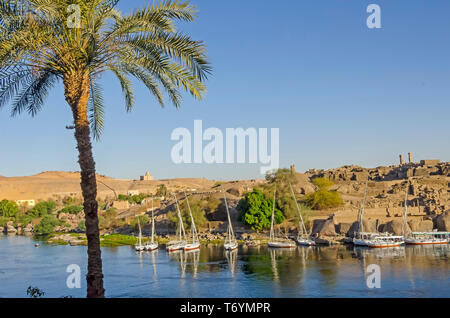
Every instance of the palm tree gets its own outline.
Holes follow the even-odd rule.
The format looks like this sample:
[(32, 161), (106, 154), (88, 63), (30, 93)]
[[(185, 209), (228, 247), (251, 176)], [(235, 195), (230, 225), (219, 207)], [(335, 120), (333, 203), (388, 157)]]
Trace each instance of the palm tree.
[(173, 105), (179, 107), (182, 99), (179, 91), (183, 90), (200, 100), (207, 90), (203, 82), (211, 69), (206, 59), (206, 49), (203, 43), (178, 32), (174, 24), (178, 21), (194, 21), (196, 12), (195, 7), (188, 2), (165, 1), (138, 9), (129, 14), (123, 15), (115, 8), (120, 0), (0, 0), (0, 107), (10, 104), (12, 117), (25, 111), (34, 116), (40, 110), (50, 89), (61, 79), (64, 86), (65, 99), (69, 105), (73, 115), (73, 126), (67, 127), (75, 130), (81, 173), (81, 186), (84, 202), (88, 251), (87, 297), (104, 297), (102, 266), (97, 213), (98, 209), (95, 164), (92, 153), (91, 136), (99, 140), (104, 124), (103, 120), (104, 108), (99, 76), (108, 70), (117, 77), (125, 98), (126, 111), (131, 111), (134, 104), (132, 77), (145, 84), (160, 105), (164, 107), (164, 91)]

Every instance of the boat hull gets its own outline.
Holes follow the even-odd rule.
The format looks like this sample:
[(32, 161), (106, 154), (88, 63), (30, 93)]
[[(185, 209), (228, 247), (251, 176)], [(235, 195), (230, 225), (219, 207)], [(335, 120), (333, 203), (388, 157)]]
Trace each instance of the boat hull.
[(367, 244), (368, 247), (373, 248), (380, 248), (393, 247), (397, 247), (402, 245), (404, 243), (400, 242), (371, 242)]
[(169, 245), (166, 248), (166, 249), (168, 252), (172, 252), (180, 250), (183, 250), (186, 244), (184, 243), (177, 243)]
[(137, 252), (140, 252), (145, 250), (145, 247), (143, 246), (136, 246), (135, 249)]
[(353, 244), (356, 246), (368, 246), (368, 242), (366, 240), (354, 239), (353, 240)]
[(274, 248), (294, 248), (297, 246), (293, 243), (285, 242), (269, 242), (268, 245), (269, 247)]
[(152, 243), (154, 244), (149, 244), (145, 246), (145, 250), (150, 251), (152, 251), (158, 249), (158, 244), (156, 243)]
[(444, 244), (448, 244), (448, 241), (446, 240), (421, 240), (407, 239), (406, 241), (405, 239), (405, 244), (410, 245), (429, 245)]
[(189, 251), (196, 250), (200, 248), (200, 243), (189, 243), (191, 244), (186, 244), (184, 247), (184, 251)]
[(225, 243), (224, 245), (224, 249), (228, 251), (234, 250), (238, 248), (238, 244), (236, 243)]
[(314, 246), (317, 244), (314, 241), (310, 240), (297, 240), (297, 244), (303, 246)]

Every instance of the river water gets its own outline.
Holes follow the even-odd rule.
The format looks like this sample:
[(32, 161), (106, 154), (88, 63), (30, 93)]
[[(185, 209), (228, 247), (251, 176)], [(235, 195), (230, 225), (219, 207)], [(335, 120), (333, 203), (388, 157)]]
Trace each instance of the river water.
[[(450, 244), (444, 245), (373, 249), (355, 248), (351, 246), (327, 247), (299, 247), (293, 250), (272, 250), (264, 247), (256, 248), (242, 248), (232, 253), (225, 253), (221, 247), (204, 247), (198, 252), (169, 254), (163, 249), (153, 252), (136, 253), (132, 247), (103, 247), (102, 252), (106, 297), (318, 297), (450, 297)], [(54, 246), (40, 242), (41, 246), (36, 248), (34, 239), (22, 236), (2, 236), (0, 238), (0, 297), (25, 297), (28, 286), (38, 287), (46, 293), (44, 297), (84, 297), (86, 288), (87, 248), (83, 246)], [(70, 289), (66, 282), (71, 273), (65, 272), (72, 263), (81, 267), (81, 288)], [(380, 288), (368, 288), (367, 280), (371, 281), (376, 272), (365, 273), (370, 264), (378, 264), (380, 271)]]

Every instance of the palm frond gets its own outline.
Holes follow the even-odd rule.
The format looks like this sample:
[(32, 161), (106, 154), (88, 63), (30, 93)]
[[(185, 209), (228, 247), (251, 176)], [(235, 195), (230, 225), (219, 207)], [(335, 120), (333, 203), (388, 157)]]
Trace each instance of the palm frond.
[(99, 141), (103, 132), (104, 126), (104, 105), (103, 92), (101, 87), (96, 81), (91, 79), (90, 86), (90, 96), (88, 108), (89, 116), (89, 120), (91, 125), (91, 129), (93, 136), (95, 140)]
[(41, 109), (48, 94), (50, 89), (56, 84), (57, 79), (58, 79), (56, 75), (47, 70), (38, 74), (38, 76), (34, 76), (26, 80), (22, 88), (18, 94), (16, 94), (12, 102), (12, 108), (11, 115), (14, 116), (21, 113), (26, 109), (29, 114), (34, 117)]

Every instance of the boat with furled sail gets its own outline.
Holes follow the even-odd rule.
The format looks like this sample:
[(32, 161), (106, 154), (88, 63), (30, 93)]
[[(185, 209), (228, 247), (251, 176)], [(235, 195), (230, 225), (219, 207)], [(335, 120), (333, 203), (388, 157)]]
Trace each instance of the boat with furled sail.
[(189, 202), (188, 197), (185, 192), (186, 201), (188, 208), (190, 216), (191, 222), (190, 233), (191, 231), (191, 241), (186, 243), (184, 247), (184, 251), (191, 251), (200, 249), (200, 244), (197, 231), (192, 213)]
[(299, 245), (306, 246), (314, 246), (316, 245), (315, 241), (311, 238), (306, 229), (301, 212), (300, 208), (297, 201), (291, 184), (289, 184), (292, 196), (296, 205), (299, 217), (299, 230), (298, 235), (296, 240)]
[(269, 248), (295, 248), (296, 244), (292, 241), (286, 238), (286, 239), (275, 238), (274, 227), (274, 213), (276, 201), (275, 199), (276, 197), (276, 190), (275, 188), (274, 194), (272, 212), (271, 219), (270, 238), (268, 244)]
[(151, 236), (151, 240), (145, 245), (145, 249), (148, 251), (152, 251), (158, 249), (158, 242), (154, 242), (155, 228), (154, 209), (154, 207), (153, 196), (152, 198), (152, 223)]
[(179, 220), (176, 235), (178, 238), (178, 240), (169, 242), (166, 247), (166, 249), (170, 252), (178, 251), (179, 250), (183, 250), (186, 244), (186, 238), (184, 226), (179, 207), (178, 201), (175, 192), (174, 195), (177, 212), (178, 220)]
[(227, 236), (224, 243), (224, 249), (228, 251), (234, 250), (238, 248), (238, 244), (236, 240), (232, 225), (231, 220), (230, 214), (226, 198), (225, 191), (222, 190), (224, 197), (224, 201), (227, 213), (228, 222), (227, 231)]

